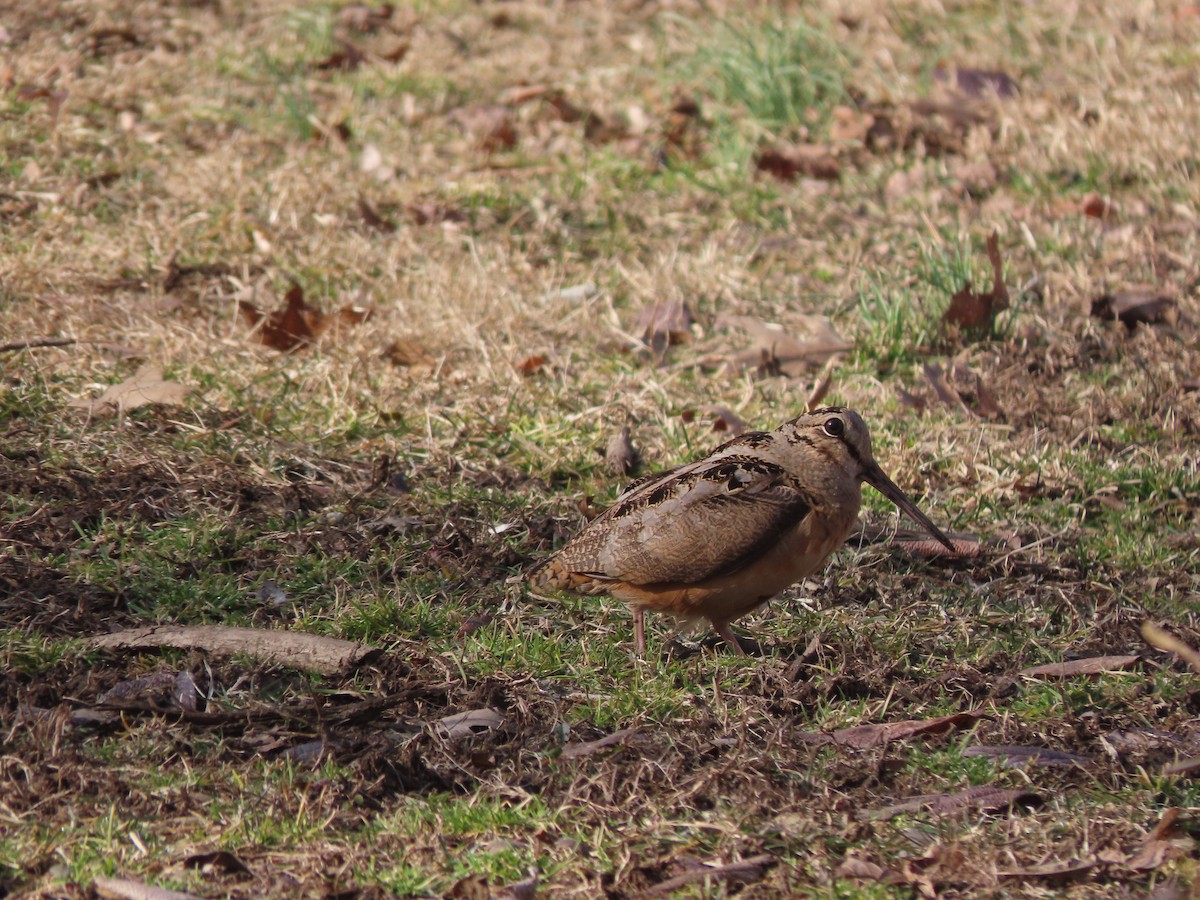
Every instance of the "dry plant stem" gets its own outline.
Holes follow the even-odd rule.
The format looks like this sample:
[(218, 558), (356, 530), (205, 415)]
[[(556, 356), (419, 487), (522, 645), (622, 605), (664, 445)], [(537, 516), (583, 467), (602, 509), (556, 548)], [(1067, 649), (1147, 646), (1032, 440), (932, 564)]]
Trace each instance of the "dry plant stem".
[(41, 339), (31, 339), (0, 344), (0, 353), (42, 348), (70, 346), (80, 342), (75, 338), (43, 338)]

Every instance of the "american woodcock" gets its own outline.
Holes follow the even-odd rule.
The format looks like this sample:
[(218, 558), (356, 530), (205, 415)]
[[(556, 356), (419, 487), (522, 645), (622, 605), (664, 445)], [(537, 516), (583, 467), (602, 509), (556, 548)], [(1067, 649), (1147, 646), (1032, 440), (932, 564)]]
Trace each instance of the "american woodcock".
[(873, 457), (869, 430), (859, 414), (852, 409), (829, 407), (798, 416), (769, 432), (748, 432), (721, 445), (703, 459), (644, 477), (631, 483), (615, 502), (558, 552), (530, 571), (529, 582), (534, 589), (572, 590), (587, 594), (609, 593), (632, 606), (637, 652), (645, 653), (644, 611), (657, 610), (685, 620), (706, 619), (735, 652), (744, 652), (729, 625), (818, 568), (843, 542), (858, 520), (862, 481), (872, 485), (953, 553), (954, 545), (882, 470)]

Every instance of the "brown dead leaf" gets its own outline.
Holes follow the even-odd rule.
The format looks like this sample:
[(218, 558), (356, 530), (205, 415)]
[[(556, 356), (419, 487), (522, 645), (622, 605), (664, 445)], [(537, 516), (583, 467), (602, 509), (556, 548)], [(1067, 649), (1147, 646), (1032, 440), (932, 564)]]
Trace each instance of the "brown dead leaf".
[(369, 228), (389, 235), (397, 230), (395, 223), (381, 215), (378, 211), (361, 193), (357, 198), (358, 210), (364, 222)]
[(357, 69), (367, 58), (367, 53), (348, 40), (338, 39), (336, 48), (330, 55), (319, 61), (313, 63), (312, 67), (319, 71), (337, 71), (348, 72)]
[(1099, 318), (1120, 321), (1131, 331), (1139, 324), (1152, 325), (1163, 323), (1172, 326), (1177, 325), (1178, 313), (1175, 299), (1167, 294), (1150, 290), (1132, 290), (1104, 295), (1092, 301), (1091, 315)]
[(206, 874), (217, 872), (228, 874), (251, 874), (249, 867), (239, 858), (229, 851), (219, 850), (189, 855), (183, 861), (183, 868), (188, 869), (196, 869)]
[(785, 333), (781, 325), (766, 322), (756, 316), (742, 315), (725, 317), (718, 321), (718, 327), (733, 327), (747, 334), (753, 341), (750, 347), (733, 355), (730, 360), (738, 369), (757, 368), (763, 375), (784, 375), (790, 377), (799, 377), (807, 373), (813, 366), (825, 364), (838, 355), (853, 349), (853, 345), (840, 335), (827, 317), (808, 315), (796, 316), (795, 326), (807, 334), (801, 339)]
[(634, 332), (660, 356), (667, 346), (687, 343), (691, 338), (694, 318), (688, 306), (683, 301), (664, 301), (642, 309), (638, 317)]
[(517, 365), (517, 369), (524, 377), (531, 377), (541, 374), (544, 370), (549, 360), (547, 356), (543, 354), (535, 354), (527, 357)]
[(1020, 670), (1019, 675), (1026, 677), (1055, 678), (1062, 678), (1080, 675), (1097, 675), (1131, 668), (1140, 661), (1141, 655), (1108, 655), (1078, 659), (1059, 663), (1044, 664)]
[(933, 363), (924, 365), (923, 372), (939, 400), (947, 405), (961, 410), (969, 416), (973, 414), (958, 392), (949, 381), (945, 372), (939, 365)]
[(789, 182), (801, 177), (825, 181), (835, 181), (840, 178), (841, 164), (827, 147), (819, 145), (791, 145), (787, 146), (768, 146), (761, 149), (754, 155), (753, 164), (756, 171), (768, 174), (781, 181)]
[(969, 332), (990, 332), (996, 314), (1009, 307), (1009, 295), (1003, 280), (1002, 263), (998, 245), (998, 236), (994, 231), (987, 240), (987, 254), (993, 270), (993, 285), (991, 291), (977, 294), (969, 283), (952, 297), (950, 305), (943, 317), (943, 322)]
[(832, 111), (829, 129), (829, 136), (831, 141), (837, 143), (863, 143), (875, 120), (874, 115), (869, 112), (842, 105), (835, 107)]
[(178, 672), (161, 672), (121, 682), (101, 695), (96, 702), (103, 704), (122, 705), (136, 702), (168, 708), (178, 708), (196, 712), (201, 706), (202, 695), (190, 672), (185, 670)]
[(119, 384), (109, 387), (100, 397), (93, 399), (79, 398), (68, 403), (69, 408), (84, 409), (90, 415), (122, 414), (127, 411), (146, 405), (156, 404), (173, 406), (182, 404), (190, 389), (177, 382), (164, 380), (162, 369), (156, 366), (144, 366), (131, 378)]
[(445, 223), (459, 223), (466, 220), (466, 216), (461, 209), (432, 202), (424, 202), (411, 205), (407, 208), (408, 215), (414, 224), (421, 226)]
[(360, 323), (370, 316), (369, 310), (349, 305), (342, 308), (335, 314), (326, 314), (305, 302), (302, 288), (298, 285), (293, 285), (285, 296), (283, 307), (265, 316), (252, 301), (245, 299), (239, 300), (239, 310), (244, 322), (253, 329), (259, 342), (282, 352), (289, 352), (300, 349), (310, 344), (336, 324), (353, 325)]
[(627, 475), (635, 469), (638, 454), (631, 441), (631, 432), (628, 425), (622, 425), (610, 438), (605, 447), (604, 456), (609, 469), (620, 475)]
[(981, 785), (953, 793), (942, 793), (917, 796), (902, 803), (864, 814), (862, 818), (887, 819), (903, 814), (924, 811), (939, 815), (945, 815), (966, 810), (976, 810), (986, 812), (999, 812), (1018, 806), (1029, 806), (1041, 803), (1042, 799), (1036, 792), (1020, 789), (1007, 789)]
[(1064, 751), (1041, 747), (1001, 745), (973, 745), (962, 750), (962, 757), (980, 757), (990, 759), (1011, 767), (1047, 767), (1070, 768), (1090, 765), (1095, 761), (1091, 758)]
[(869, 724), (839, 730), (831, 733), (821, 732), (809, 732), (798, 735), (798, 739), (806, 743), (831, 744), (856, 749), (868, 749), (911, 737), (936, 734), (970, 726), (985, 715), (984, 710), (974, 710), (939, 717), (920, 720), (907, 720), (898, 722)]
[(735, 413), (726, 407), (718, 405), (711, 405), (705, 408), (705, 413), (712, 417), (712, 431), (724, 434), (728, 437), (734, 437), (744, 433), (748, 430), (748, 424)]
[(1193, 841), (1180, 826), (1181, 810), (1177, 808), (1168, 808), (1158, 823), (1146, 836), (1137, 850), (1124, 864), (1135, 871), (1144, 871), (1156, 869), (1172, 859), (1185, 855), (1192, 847)]
[(564, 747), (561, 756), (565, 759), (575, 759), (585, 757), (607, 748), (623, 744), (631, 737), (640, 731), (639, 726), (632, 726), (612, 733), (593, 741), (568, 745)]
[(371, 7), (365, 4), (355, 3), (341, 8), (337, 14), (337, 20), (340, 25), (364, 33), (374, 32), (390, 24), (396, 8), (390, 3), (384, 3), (376, 7)]
[(1110, 199), (1097, 193), (1093, 192), (1086, 195), (1080, 203), (1080, 210), (1087, 217), (1102, 219), (1108, 217), (1112, 211), (1112, 204)]
[(448, 118), (458, 124), (474, 139), (478, 147), (488, 153), (513, 148), (517, 142), (517, 132), (514, 112), (510, 107), (495, 105), (478, 105), (457, 109)]
[(993, 94), (1002, 99), (1008, 99), (1019, 95), (1018, 83), (1005, 72), (998, 70), (987, 70), (971, 68), (956, 68), (952, 71), (939, 66), (934, 72), (935, 80), (951, 86), (967, 97), (978, 98)]
[(383, 352), (388, 361), (398, 367), (418, 367), (425, 366), (432, 367), (436, 366), (436, 361), (423, 345), (411, 338), (397, 338), (388, 345)]

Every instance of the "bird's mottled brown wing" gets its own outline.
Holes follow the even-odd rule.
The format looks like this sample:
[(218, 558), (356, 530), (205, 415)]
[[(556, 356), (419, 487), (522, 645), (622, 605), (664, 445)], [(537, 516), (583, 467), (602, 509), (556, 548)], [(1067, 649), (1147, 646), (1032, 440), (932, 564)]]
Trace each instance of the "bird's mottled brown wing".
[(813, 504), (781, 466), (750, 455), (731, 453), (673, 469), (638, 483), (550, 560), (546, 570), (556, 573), (556, 586), (574, 586), (572, 575), (644, 585), (697, 582), (731, 572), (754, 561), (809, 513)]

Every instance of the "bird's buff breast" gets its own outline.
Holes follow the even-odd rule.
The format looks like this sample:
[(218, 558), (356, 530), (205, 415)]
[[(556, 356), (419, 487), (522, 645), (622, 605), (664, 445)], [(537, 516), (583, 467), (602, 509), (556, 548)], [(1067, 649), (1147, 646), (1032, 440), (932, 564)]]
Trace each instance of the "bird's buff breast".
[(839, 517), (837, 521), (811, 516), (780, 539), (770, 550), (748, 565), (730, 574), (696, 584), (675, 583), (652, 585), (634, 585), (621, 581), (609, 586), (611, 594), (636, 607), (663, 612), (687, 619), (703, 618), (716, 622), (729, 622), (750, 612), (791, 585), (816, 571), (847, 536), (857, 517)]

